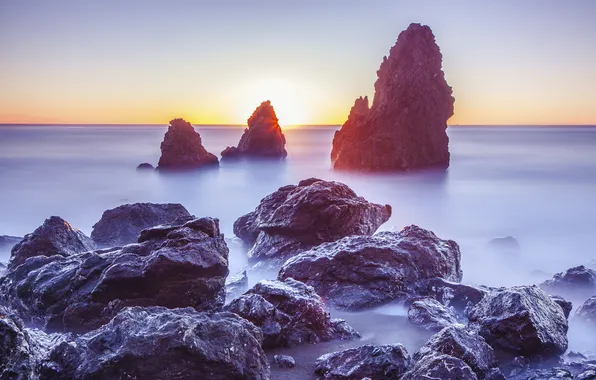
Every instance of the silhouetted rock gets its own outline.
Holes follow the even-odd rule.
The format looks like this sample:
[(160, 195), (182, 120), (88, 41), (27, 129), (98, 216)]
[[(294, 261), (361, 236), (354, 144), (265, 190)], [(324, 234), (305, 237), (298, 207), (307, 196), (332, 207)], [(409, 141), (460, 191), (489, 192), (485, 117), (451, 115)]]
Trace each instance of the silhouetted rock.
[(461, 256), (458, 244), (451, 240), (442, 240), (432, 232), (413, 225), (398, 232), (383, 231), (372, 236), (349, 236), (333, 242), (323, 244), (290, 259), (283, 266), (279, 274), (280, 279), (292, 278), (310, 285), (333, 307), (348, 310), (358, 310), (381, 305), (413, 294), (416, 282), (436, 277), (441, 277), (451, 281), (461, 281), (462, 275), (460, 260)]
[(136, 203), (122, 205), (104, 212), (101, 218), (93, 227), (91, 237), (98, 247), (111, 247), (122, 246), (127, 244), (136, 243), (140, 233), (144, 229), (164, 224), (169, 224), (179, 222), (185, 222), (193, 218), (191, 214), (180, 204), (169, 203), (165, 204), (149, 203)]
[(136, 169), (139, 170), (154, 170), (154, 166), (148, 163), (142, 163), (138, 165)]
[(276, 258), (284, 259), (323, 243), (333, 241), (349, 235), (372, 235), (391, 215), (391, 207), (372, 203), (357, 195), (346, 185), (342, 183), (311, 178), (302, 181), (297, 185), (289, 185), (280, 188), (275, 192), (262, 199), (260, 203), (254, 211), (239, 218), (234, 224), (234, 233), (248, 245), (253, 245), (248, 254), (253, 261)]
[(415, 292), (416, 296), (431, 297), (455, 312), (459, 319), (467, 319), (466, 314), (468, 310), (482, 300), (482, 299), (489, 290), (485, 288), (472, 286), (448, 281), (442, 278), (433, 278), (421, 281), (416, 284)]
[(317, 359), (315, 363), (315, 373), (325, 380), (360, 380), (367, 377), (380, 380), (387, 379), (399, 379), (404, 374), (411, 364), (411, 359), (406, 349), (400, 344), (377, 346), (367, 345), (338, 352), (326, 354)]
[(564, 272), (555, 274), (552, 279), (543, 282), (540, 286), (543, 290), (549, 294), (562, 296), (576, 300), (580, 299), (583, 300), (592, 295), (596, 294), (596, 271), (582, 265), (568, 269)]
[(596, 328), (596, 294), (583, 303), (578, 309), (575, 314), (576, 317), (584, 322), (591, 324)]
[(210, 165), (217, 165), (219, 162), (216, 156), (206, 151), (202, 144), (201, 136), (192, 126), (189, 122), (179, 118), (171, 120), (167, 131), (161, 144), (161, 155), (157, 169), (163, 170), (166, 169), (170, 170), (183, 169), (194, 169)]
[(494, 348), (512, 355), (521, 355), (531, 357), (539, 356), (546, 358), (561, 355), (566, 351), (568, 344), (567, 336), (568, 324), (562, 308), (558, 305), (544, 292), (536, 286), (516, 286), (518, 287), (496, 289), (487, 294), (468, 314), (470, 325), (477, 329), (480, 335)]
[(245, 293), (248, 289), (248, 279), (246, 270), (242, 271), (242, 272), (232, 276), (228, 276), (225, 283), (226, 295), (226, 302), (229, 302)]
[(292, 356), (285, 355), (274, 355), (273, 360), (274, 363), (280, 368), (294, 368), (296, 363), (295, 360)]
[(361, 337), (345, 321), (337, 319), (330, 319), (330, 315), (321, 299), (315, 292), (313, 288), (295, 280), (289, 279), (282, 282), (276, 281), (262, 280), (240, 297), (225, 306), (225, 310), (235, 313), (255, 324), (262, 329), (264, 336), (263, 348), (269, 348), (293, 346), (306, 343), (317, 343), (337, 339), (353, 339)]
[(138, 244), (128, 245), (120, 249), (89, 252), (68, 257), (57, 256), (29, 258), (22, 264), (9, 270), (0, 285), (0, 301), (13, 309), (29, 324), (51, 331), (87, 332), (108, 322), (118, 311), (127, 306), (141, 306), (192, 307), (200, 311), (216, 310), (223, 306), (225, 294), (224, 284), (228, 271), (228, 250), (219, 228), (217, 219), (201, 218), (176, 226), (160, 226), (142, 231)]
[(572, 302), (568, 301), (563, 298), (559, 296), (551, 296), (551, 299), (562, 308), (563, 311), (566, 318), (569, 318), (569, 316), (573, 307), (573, 306)]
[(389, 57), (384, 57), (380, 68), (377, 72), (378, 78), (375, 84), (375, 96), (369, 110), (367, 97), (357, 99), (345, 124), (335, 133), (331, 158), (335, 169), (352, 169), (369, 171), (400, 170), (433, 166), (445, 167), (449, 165), (448, 137), (446, 133), (447, 121), (453, 114), (454, 100), (451, 89), (446, 82), (442, 68), (442, 57), (430, 27), (412, 23), (405, 31), (401, 32), (395, 45), (391, 48)]
[(69, 379), (166, 379), (189, 380), (199, 379), (228, 380), (268, 380), (270, 371), (268, 361), (261, 347), (262, 333), (254, 325), (232, 313), (200, 313), (190, 308), (170, 309), (159, 307), (133, 307), (124, 309), (107, 324), (94, 331), (80, 336), (73, 343), (64, 343), (55, 348), (50, 356), (51, 360), (43, 366), (43, 378), (48, 380)]
[(83, 252), (96, 249), (95, 243), (90, 238), (61, 218), (56, 216), (53, 216), (45, 220), (43, 224), (31, 233), (26, 235), (21, 242), (17, 244), (12, 248), (10, 261), (8, 265), (9, 268), (17, 266), (21, 264), (28, 258), (36, 256), (49, 256), (58, 255), (66, 257)]
[(0, 235), (0, 252), (6, 251), (10, 251), (14, 246), (23, 240), (23, 238), (22, 237), (18, 237), (5, 235)]
[(221, 152), (222, 158), (254, 157), (273, 158), (284, 158), (288, 155), (285, 149), (285, 138), (280, 127), (273, 107), (270, 101), (265, 101), (258, 106), (248, 120), (248, 128), (246, 128), (239, 142), (238, 147), (228, 147)]
[(413, 359), (418, 361), (427, 356), (432, 355), (439, 355), (443, 354), (452, 356), (462, 360), (474, 371), (479, 378), (484, 378), (491, 368), (497, 367), (497, 361), (493, 350), (485, 341), (482, 337), (470, 331), (462, 324), (447, 327), (431, 337), (427, 343), (423, 346), (414, 354)]
[(431, 298), (419, 298), (411, 302), (408, 309), (408, 319), (411, 323), (424, 329), (437, 332), (458, 322), (454, 313), (437, 301)]
[(520, 246), (518, 241), (514, 237), (510, 236), (495, 238), (489, 241), (488, 246), (491, 251), (498, 253), (515, 254), (519, 252)]
[(424, 357), (413, 365), (409, 371), (400, 380), (435, 380), (439, 379), (444, 380), (477, 380), (478, 378), (471, 368), (462, 360), (449, 355), (429, 355)]

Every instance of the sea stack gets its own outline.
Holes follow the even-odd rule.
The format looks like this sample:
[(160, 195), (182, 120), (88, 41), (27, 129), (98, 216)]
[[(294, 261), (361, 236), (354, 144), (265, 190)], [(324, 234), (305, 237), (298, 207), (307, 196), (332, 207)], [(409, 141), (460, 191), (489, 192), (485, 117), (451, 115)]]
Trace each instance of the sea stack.
[(180, 118), (172, 120), (161, 144), (161, 155), (157, 169), (161, 170), (194, 169), (210, 165), (216, 165), (219, 163), (218, 158), (203, 147), (200, 135), (193, 127), (190, 123)]
[(278, 158), (284, 158), (288, 155), (285, 149), (285, 138), (279, 125), (275, 111), (269, 100), (261, 103), (255, 110), (248, 120), (248, 128), (246, 128), (241, 138), (237, 147), (228, 147), (221, 153), (222, 157), (227, 159), (245, 157)]
[(431, 29), (427, 26), (413, 23), (405, 31), (401, 32), (395, 45), (391, 48), (389, 57), (384, 57), (380, 68), (377, 72), (378, 78), (375, 84), (375, 95), (370, 109), (367, 97), (357, 99), (349, 114), (348, 119), (334, 137), (331, 157), (334, 169), (342, 169), (368, 171), (399, 171), (427, 167), (448, 167), (450, 156), (448, 148), (447, 121), (453, 114), (454, 100), (451, 87), (446, 82), (442, 68), (442, 56)]

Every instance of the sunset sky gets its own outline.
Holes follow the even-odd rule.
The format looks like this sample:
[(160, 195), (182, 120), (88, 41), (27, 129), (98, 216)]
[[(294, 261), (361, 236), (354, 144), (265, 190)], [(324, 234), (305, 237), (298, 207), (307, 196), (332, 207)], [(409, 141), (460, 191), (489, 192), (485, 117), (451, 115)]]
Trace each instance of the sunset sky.
[(444, 71), (456, 97), (455, 114), (449, 124), (596, 124), (596, 0), (407, 1), (391, 0), (214, 1), (140, 0), (67, 1), (63, 0), (0, 0), (0, 123), (165, 123), (173, 117), (183, 117), (197, 124), (243, 124), (260, 101), (271, 99), (282, 124), (343, 124), (356, 96), (372, 96), (376, 70), (401, 31), (414, 21), (429, 25), (433, 30), (444, 57)]

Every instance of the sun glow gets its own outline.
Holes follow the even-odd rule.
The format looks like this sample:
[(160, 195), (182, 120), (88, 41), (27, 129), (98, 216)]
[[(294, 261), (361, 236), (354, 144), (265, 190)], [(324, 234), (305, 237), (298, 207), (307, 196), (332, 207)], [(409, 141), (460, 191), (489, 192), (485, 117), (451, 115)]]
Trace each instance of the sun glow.
[(280, 126), (306, 124), (312, 123), (311, 116), (306, 101), (309, 97), (309, 92), (307, 88), (283, 79), (275, 78), (269, 78), (245, 84), (238, 89), (234, 94), (237, 100), (234, 104), (238, 104), (237, 113), (236, 118), (246, 121), (261, 102), (270, 100), (278, 118)]

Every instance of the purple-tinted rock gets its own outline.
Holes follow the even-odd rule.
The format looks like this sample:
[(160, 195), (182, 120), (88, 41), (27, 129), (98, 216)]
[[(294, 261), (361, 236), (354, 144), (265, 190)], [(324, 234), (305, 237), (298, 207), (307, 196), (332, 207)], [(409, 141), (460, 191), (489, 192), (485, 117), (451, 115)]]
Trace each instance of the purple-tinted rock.
[(274, 363), (280, 368), (291, 368), (295, 367), (296, 364), (295, 360), (292, 356), (286, 355), (274, 355), (273, 360)]
[(540, 286), (547, 294), (557, 295), (576, 300), (580, 299), (583, 300), (595, 294), (596, 294), (596, 271), (582, 265), (568, 269), (564, 272), (555, 274), (552, 279), (543, 282)]
[(194, 169), (206, 166), (215, 165), (219, 163), (218, 158), (203, 147), (200, 135), (193, 127), (190, 123), (179, 118), (171, 120), (167, 131), (161, 144), (161, 155), (157, 169), (164, 170), (189, 169)]
[(104, 212), (101, 218), (93, 227), (91, 237), (98, 247), (111, 247), (122, 246), (127, 244), (136, 243), (141, 231), (148, 228), (164, 224), (170, 224), (178, 222), (184, 222), (193, 219), (192, 215), (180, 204), (169, 203), (165, 204), (149, 203), (136, 203), (122, 205)]
[(311, 285), (333, 307), (346, 310), (358, 310), (378, 306), (414, 294), (415, 285), (420, 281), (436, 277), (441, 277), (451, 281), (461, 281), (462, 273), (460, 261), (461, 255), (458, 244), (451, 240), (442, 240), (432, 232), (413, 225), (398, 232), (383, 231), (372, 236), (349, 236), (333, 242), (323, 244), (290, 259), (283, 266), (279, 274), (279, 279), (293, 278)]
[(489, 249), (494, 252), (499, 253), (511, 254), (515, 254), (519, 252), (520, 248), (519, 242), (514, 237), (510, 236), (501, 237), (492, 239), (488, 244)]
[(590, 298), (583, 303), (578, 309), (575, 314), (575, 317), (586, 323), (590, 324), (596, 328), (596, 295)]
[(238, 147), (228, 147), (221, 152), (222, 158), (254, 157), (273, 158), (285, 158), (287, 154), (285, 147), (286, 142), (273, 107), (270, 101), (265, 101), (258, 106), (248, 120), (248, 128), (246, 128), (239, 142)]
[(400, 380), (478, 380), (477, 376), (469, 366), (462, 360), (449, 355), (441, 355), (438, 354), (425, 356), (413, 365), (409, 371)]
[(50, 256), (57, 255), (67, 257), (80, 253), (96, 249), (95, 243), (90, 238), (61, 218), (56, 216), (52, 216), (44, 221), (44, 223), (34, 231), (24, 237), (22, 241), (17, 244), (11, 250), (11, 258), (7, 268), (12, 268), (21, 264), (28, 258), (36, 256)]
[(416, 286), (415, 292), (416, 296), (431, 297), (438, 301), (442, 304), (455, 312), (460, 319), (467, 319), (465, 316), (468, 310), (482, 300), (485, 295), (488, 291), (488, 289), (448, 281), (442, 278), (432, 278), (432, 279), (421, 281)]
[(424, 329), (437, 332), (448, 326), (458, 323), (457, 319), (454, 313), (437, 301), (431, 298), (419, 298), (410, 303), (408, 310), (408, 320), (413, 324)]
[(245, 293), (248, 289), (248, 279), (246, 269), (240, 273), (227, 277), (225, 285), (226, 293), (226, 302), (229, 302)]
[(454, 98), (442, 72), (442, 57), (430, 27), (412, 23), (405, 31), (401, 32), (395, 45), (391, 48), (389, 57), (385, 57), (377, 73), (378, 78), (375, 84), (375, 93), (372, 105), (369, 110), (367, 97), (357, 99), (345, 124), (335, 133), (331, 158), (335, 169), (351, 169), (368, 171), (401, 170), (433, 166), (447, 167), (449, 163), (448, 137), (446, 133), (447, 121), (453, 114)]
[(566, 318), (569, 318), (570, 313), (571, 313), (573, 306), (572, 302), (568, 301), (563, 298), (559, 296), (551, 296), (551, 298), (555, 303), (561, 307), (563, 311)]

